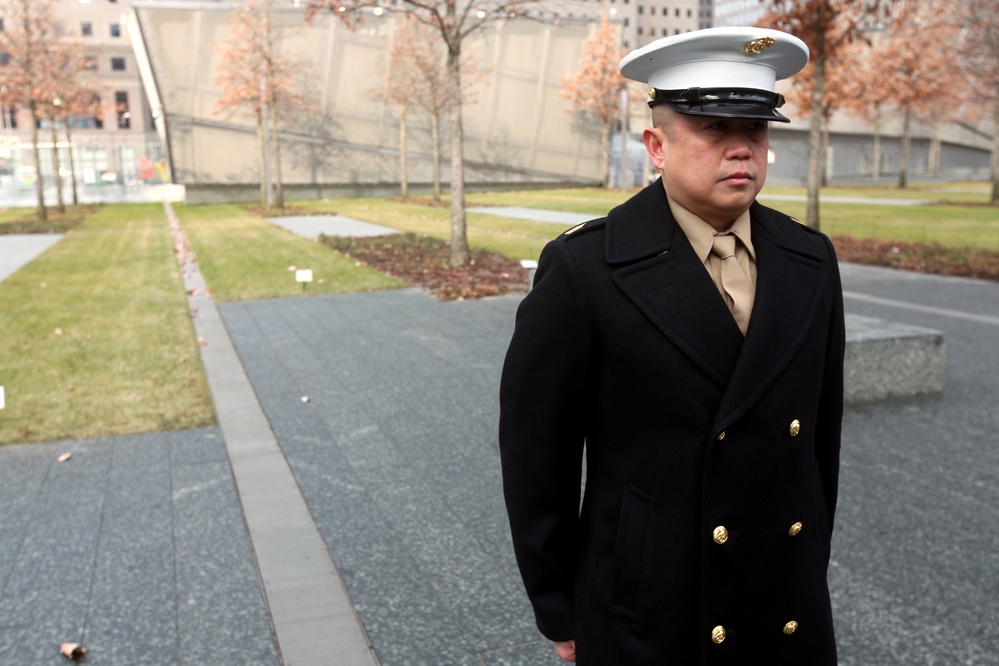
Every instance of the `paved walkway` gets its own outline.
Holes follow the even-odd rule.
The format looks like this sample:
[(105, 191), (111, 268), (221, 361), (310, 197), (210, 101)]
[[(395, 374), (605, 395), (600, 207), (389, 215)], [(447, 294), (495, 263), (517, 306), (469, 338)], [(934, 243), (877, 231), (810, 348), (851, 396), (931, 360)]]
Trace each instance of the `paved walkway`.
[(0, 236), (0, 283), (28, 263), (54, 245), (62, 238), (64, 234), (15, 234)]
[[(536, 631), (513, 561), (502, 503), (495, 434), (499, 370), (519, 297), (443, 303), (411, 290), (221, 304), (217, 310), (235, 350), (229, 369), (248, 378), (255, 394), (244, 399), (267, 417), (252, 436), (273, 439), (301, 497), (380, 662), (386, 666), (553, 666), (559, 663)], [(66, 639), (90, 646), (89, 664), (279, 664), (283, 634), (267, 596), (267, 586), (282, 576), (259, 561), (246, 493), (220, 409), (220, 428), (0, 448), (0, 664), (60, 664), (56, 645)], [(850, 407), (845, 416), (841, 498), (830, 575), (842, 665), (993, 664), (999, 661), (999, 540), (999, 410), (995, 382), (999, 367), (994, 318), (999, 309), (999, 284), (843, 265), (848, 312), (945, 331), (948, 348), (947, 388), (942, 395)], [(323, 652), (286, 663), (339, 663)], [(310, 632), (333, 649), (341, 639), (317, 629)], [(222, 383), (216, 401), (235, 393)], [(62, 452), (73, 452), (71, 461), (56, 462)]]
[(287, 216), (268, 218), (269, 221), (303, 237), (311, 239), (320, 235), (333, 236), (374, 236), (400, 233), (395, 229), (338, 215), (316, 215), (312, 216)]

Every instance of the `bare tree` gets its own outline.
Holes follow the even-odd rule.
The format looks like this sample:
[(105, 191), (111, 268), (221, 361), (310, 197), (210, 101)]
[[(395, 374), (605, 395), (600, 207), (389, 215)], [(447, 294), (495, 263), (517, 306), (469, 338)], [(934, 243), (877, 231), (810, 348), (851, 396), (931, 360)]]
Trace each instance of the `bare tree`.
[[(459, 101), (449, 108), (450, 124), (451, 181), (451, 263), (456, 266), (467, 265), (470, 256), (467, 238), (465, 206), (464, 152), (464, 138), (462, 116), (462, 49), (465, 41), (491, 23), (513, 19), (525, 15), (526, 8), (536, 4), (536, 0), (483, 0), (477, 3), (457, 0), (400, 0), (399, 12), (433, 28), (446, 48), (446, 60), (450, 98)], [(377, 0), (309, 0), (305, 18), (309, 21), (320, 12), (329, 11), (345, 19), (355, 16), (360, 8), (378, 6)]]
[(827, 62), (838, 54), (843, 47), (862, 36), (863, 21), (876, 20), (887, 12), (894, 0), (881, 0), (872, 3), (865, 0), (801, 0), (797, 2), (782, 0), (759, 0), (770, 5), (770, 12), (757, 24), (780, 28), (800, 38), (808, 45), (814, 70), (810, 109), (809, 159), (807, 183), (806, 225), (819, 229), (819, 192), (821, 173), (823, 110), (825, 103)]
[(885, 92), (888, 88), (887, 73), (880, 63), (881, 55), (888, 42), (883, 39), (875, 39), (872, 44), (856, 42), (846, 47), (841, 55), (842, 70), (844, 74), (841, 78), (838, 103), (848, 111), (871, 123), (873, 130), (871, 164), (871, 173), (873, 182), (877, 183), (880, 176), (881, 160), (881, 128), (889, 103), (885, 96)]
[(214, 109), (217, 115), (231, 115), (240, 109), (248, 109), (254, 114), (260, 151), (261, 203), (267, 205), (267, 168), (264, 124), (269, 121), (274, 168), (272, 175), (275, 187), (275, 207), (284, 208), (279, 131), (279, 118), (293, 110), (307, 110), (311, 108), (303, 89), (296, 81), (295, 74), (305, 70), (304, 63), (280, 55), (275, 46), (275, 30), (272, 23), (270, 1), (258, 2), (247, 0), (244, 8), (236, 11), (229, 35), (219, 48), (220, 58), (216, 82), (223, 92)]
[(993, 123), (993, 134), (991, 164), (991, 186), (990, 203), (994, 206), (999, 206), (999, 0), (957, 0), (956, 21), (961, 29), (961, 54), (963, 74), (972, 87), (974, 104), (981, 106), (986, 113), (990, 113)]
[[(625, 52), (621, 49), (615, 27), (604, 16), (599, 26), (582, 44), (583, 57), (579, 60), (579, 70), (561, 77), (562, 90), (559, 95), (573, 104), (571, 111), (596, 120), (601, 126), (601, 149), (602, 187), (609, 187), (610, 161), (610, 135), (613, 125), (620, 120), (624, 124), (626, 120), (622, 112), (622, 94), (626, 89), (627, 80), (619, 74), (618, 65)], [(622, 155), (626, 154), (625, 141), (627, 136), (622, 131)]]
[(0, 49), (7, 54), (9, 60), (3, 68), (3, 73), (13, 104), (26, 106), (29, 113), (36, 174), (35, 178), (38, 218), (44, 222), (48, 217), (44, 199), (44, 186), (42, 173), (38, 126), (45, 113), (44, 104), (51, 102), (50, 90), (47, 86), (51, 65), (45, 58), (50, 46), (56, 42), (58, 31), (51, 0), (7, 0), (3, 7), (6, 28), (0, 32)]
[[(409, 109), (416, 108), (430, 117), (433, 187), (433, 195), (436, 202), (441, 201), (440, 148), (440, 121), (456, 102), (451, 96), (452, 92), (442, 46), (434, 31), (411, 16), (404, 16), (402, 23), (395, 31), (389, 54), (388, 71), (384, 86), (375, 92), (375, 97), (396, 106), (400, 116), (400, 165), (403, 196), (407, 196), (406, 155), (406, 121)], [(478, 69), (462, 63), (462, 104), (471, 102), (470, 83), (478, 77)]]
[(879, 66), (887, 72), (885, 93), (891, 103), (903, 114), (902, 146), (898, 182), (899, 189), (908, 186), (911, 145), (911, 124), (914, 116), (931, 117), (940, 100), (954, 93), (961, 82), (955, 81), (949, 68), (951, 53), (941, 49), (926, 48), (926, 44), (948, 44), (956, 40), (956, 26), (948, 20), (948, 3), (938, 0), (929, 0), (922, 2), (899, 2), (894, 5), (887, 35), (888, 42), (880, 52)]

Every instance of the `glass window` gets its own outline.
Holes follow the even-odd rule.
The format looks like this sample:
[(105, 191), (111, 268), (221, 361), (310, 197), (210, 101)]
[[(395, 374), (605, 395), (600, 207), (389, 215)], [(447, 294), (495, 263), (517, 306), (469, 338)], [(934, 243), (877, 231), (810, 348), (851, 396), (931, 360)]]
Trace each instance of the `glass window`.
[(125, 57), (111, 57), (111, 67), (112, 71), (125, 71)]
[(92, 36), (93, 32), (92, 27), (92, 22), (81, 22), (81, 36)]
[(129, 111), (128, 98), (128, 93), (125, 91), (115, 91), (115, 107), (117, 118), (118, 127), (124, 129), (129, 129), (131, 124), (131, 115)]
[(120, 25), (117, 23), (111, 23), (109, 27), (111, 37), (120, 37)]

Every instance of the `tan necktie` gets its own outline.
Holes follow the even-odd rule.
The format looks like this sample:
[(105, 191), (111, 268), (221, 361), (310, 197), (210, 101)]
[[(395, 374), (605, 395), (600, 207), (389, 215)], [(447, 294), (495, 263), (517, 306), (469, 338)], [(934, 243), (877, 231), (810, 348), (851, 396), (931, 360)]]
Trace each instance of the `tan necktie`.
[(741, 331), (745, 335), (750, 319), (754, 297), (754, 289), (749, 279), (737, 261), (735, 254), (736, 243), (737, 239), (734, 235), (715, 235), (711, 251), (722, 260), (721, 267), (721, 280), (727, 303)]

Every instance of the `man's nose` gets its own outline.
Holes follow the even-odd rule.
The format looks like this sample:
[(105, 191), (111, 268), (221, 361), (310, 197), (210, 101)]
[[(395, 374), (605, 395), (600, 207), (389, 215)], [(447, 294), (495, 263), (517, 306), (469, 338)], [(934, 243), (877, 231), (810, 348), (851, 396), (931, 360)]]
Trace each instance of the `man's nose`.
[(752, 154), (752, 148), (749, 139), (741, 133), (733, 133), (726, 152), (729, 159), (748, 159)]

